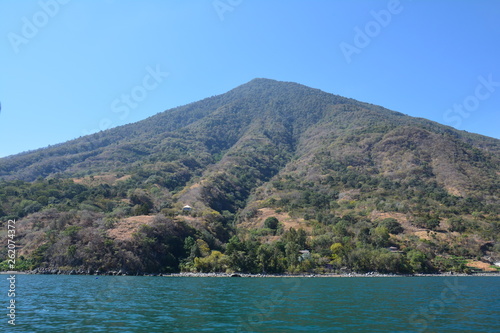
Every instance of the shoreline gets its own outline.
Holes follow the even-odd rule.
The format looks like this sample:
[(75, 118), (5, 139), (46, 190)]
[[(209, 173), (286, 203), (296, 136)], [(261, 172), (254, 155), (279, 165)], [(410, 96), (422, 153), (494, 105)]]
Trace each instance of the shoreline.
[(373, 272), (365, 273), (349, 273), (337, 274), (333, 273), (319, 274), (261, 274), (239, 273), (194, 273), (190, 272), (178, 273), (126, 273), (119, 271), (102, 272), (66, 271), (51, 269), (53, 270), (35, 271), (2, 271), (0, 274), (5, 275), (75, 275), (98, 276), (139, 276), (172, 277), (211, 277), (226, 278), (231, 277), (254, 278), (342, 278), (365, 277), (454, 277), (500, 277), (500, 272), (487, 272), (469, 273), (471, 274), (449, 272), (429, 274), (386, 274)]
[(459, 273), (448, 273), (426, 274), (393, 274), (371, 273), (358, 273), (336, 274), (257, 274), (235, 273), (180, 273), (162, 274), (163, 277), (235, 277), (258, 278), (341, 278), (364, 277), (411, 277), (442, 277), (461, 276), (466, 277), (477, 276), (500, 277), (500, 273), (491, 273), (486, 272), (482, 273), (467, 274)]

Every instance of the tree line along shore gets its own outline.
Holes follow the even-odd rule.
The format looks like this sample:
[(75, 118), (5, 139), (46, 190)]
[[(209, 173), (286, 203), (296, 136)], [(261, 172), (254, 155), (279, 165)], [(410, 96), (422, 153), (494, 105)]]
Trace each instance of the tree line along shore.
[(361, 273), (352, 272), (346, 273), (333, 273), (315, 274), (311, 273), (289, 274), (262, 274), (240, 273), (208, 273), (192, 272), (170, 273), (154, 273), (113, 271), (103, 272), (97, 271), (93, 272), (89, 271), (75, 270), (45, 269), (42, 268), (29, 271), (8, 271), (0, 272), (2, 274), (49, 275), (76, 275), (99, 276), (150, 276), (173, 277), (239, 277), (262, 278), (300, 278), (323, 277), (444, 277), (455, 276), (466, 277), (477, 276), (500, 277), (500, 272), (478, 272), (468, 273), (444, 272), (428, 274), (419, 273), (413, 274), (387, 274), (375, 272)]

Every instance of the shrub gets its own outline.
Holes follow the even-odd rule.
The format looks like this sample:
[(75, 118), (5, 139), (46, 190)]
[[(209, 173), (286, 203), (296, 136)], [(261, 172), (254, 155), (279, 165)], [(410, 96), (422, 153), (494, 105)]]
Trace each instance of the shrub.
[(466, 229), (466, 225), (463, 219), (458, 217), (459, 218), (455, 217), (454, 218), (450, 218), (448, 221), (449, 225), (449, 230), (453, 232), (464, 232)]
[(274, 230), (275, 230), (278, 228), (279, 224), (279, 220), (275, 217), (274, 216), (272, 217), (268, 217), (264, 222), (264, 227), (267, 228)]
[(436, 230), (439, 225), (440, 225), (440, 221), (438, 218), (432, 217), (426, 216), (428, 217), (419, 217), (415, 219), (414, 224), (419, 227), (424, 228), (426, 228), (432, 230)]
[(379, 226), (384, 227), (388, 230), (389, 233), (394, 234), (399, 234), (403, 232), (404, 230), (400, 223), (395, 219), (393, 218), (386, 218), (380, 222)]

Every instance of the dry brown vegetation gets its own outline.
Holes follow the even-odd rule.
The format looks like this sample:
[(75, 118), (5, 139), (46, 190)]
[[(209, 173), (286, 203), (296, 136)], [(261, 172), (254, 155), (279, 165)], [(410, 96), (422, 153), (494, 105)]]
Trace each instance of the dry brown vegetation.
[(303, 229), (308, 232), (312, 231), (309, 223), (302, 218), (292, 218), (288, 212), (276, 212), (276, 210), (271, 208), (262, 208), (257, 210), (257, 214), (256, 217), (247, 220), (238, 225), (244, 229), (258, 229), (264, 227), (264, 221), (269, 217), (275, 216), (283, 225), (283, 229), (286, 230), (293, 228), (297, 230), (299, 229)]
[[(465, 271), (464, 260), (500, 260), (500, 189), (500, 140), (459, 131), (424, 119), (414, 118), (376, 106), (330, 94), (293, 83), (257, 79), (224, 94), (161, 113), (137, 123), (115, 128), (52, 147), (0, 160), (0, 219), (19, 219), (21, 228), (19, 234), (24, 256), (33, 256), (31, 264), (48, 266), (54, 264), (108, 266), (132, 263), (134, 268), (167, 269), (202, 269), (193, 265), (211, 254), (205, 248), (222, 253), (231, 243), (229, 254), (233, 267), (255, 271), (272, 269), (276, 272), (320, 271), (344, 268), (361, 271), (422, 272), (436, 270)], [(315, 258), (298, 263), (297, 252), (307, 248)], [(281, 224), (279, 229), (264, 226), (264, 220), (275, 216)], [(186, 204), (194, 208), (190, 214), (179, 215)], [(388, 250), (391, 246), (403, 249), (396, 253)], [(149, 260), (146, 266), (136, 264), (145, 259)], [(274, 263), (272, 268), (266, 266), (267, 261)], [(97, 253), (104, 251), (103, 260)]]
[(496, 272), (499, 271), (495, 268), (491, 267), (491, 264), (489, 263), (484, 262), (480, 261), (468, 260), (467, 262), (467, 266), (475, 268), (481, 270), (485, 272)]
[(155, 216), (143, 215), (141, 216), (134, 216), (130, 217), (120, 220), (110, 229), (107, 232), (110, 237), (117, 240), (131, 240), (133, 233), (137, 232), (142, 225), (151, 225)]
[(131, 175), (126, 175), (119, 177), (115, 174), (106, 174), (102, 175), (97, 175), (90, 177), (90, 176), (79, 178), (73, 178), (73, 181), (77, 184), (81, 184), (89, 186), (97, 186), (102, 184), (113, 185), (120, 181), (124, 181), (131, 178)]

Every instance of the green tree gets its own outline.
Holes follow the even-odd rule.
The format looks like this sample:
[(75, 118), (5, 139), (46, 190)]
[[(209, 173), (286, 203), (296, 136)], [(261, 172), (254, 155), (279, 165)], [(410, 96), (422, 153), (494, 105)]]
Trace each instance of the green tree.
[(450, 225), (449, 230), (453, 232), (464, 232), (467, 228), (465, 221), (462, 218), (458, 217), (453, 217), (448, 220), (449, 227)]
[(285, 245), (285, 251), (287, 263), (288, 268), (287, 266), (288, 271), (293, 272), (295, 271), (299, 263), (299, 258), (301, 247), (296, 243), (290, 242)]
[(197, 239), (196, 241), (196, 245), (199, 250), (201, 255), (204, 257), (210, 255), (210, 248), (207, 242), (201, 239)]
[(259, 271), (263, 273), (281, 273), (285, 271), (285, 258), (279, 242), (276, 242), (271, 244), (262, 244), (258, 247), (257, 252), (257, 258)]
[(393, 218), (386, 218), (379, 223), (379, 227), (380, 226), (387, 228), (388, 232), (392, 234), (399, 234), (403, 232), (404, 230), (400, 223), (395, 219)]
[(194, 266), (197, 271), (204, 272), (225, 272), (229, 268), (230, 260), (227, 255), (223, 254), (219, 251), (213, 250), (209, 256), (201, 258), (195, 258), (194, 262)]
[(390, 236), (387, 228), (382, 226), (380, 226), (373, 229), (372, 230), (372, 234), (371, 236), (373, 244), (378, 247), (385, 247), (388, 245)]
[(330, 250), (332, 254), (331, 256), (331, 260), (330, 264), (331, 264), (336, 268), (340, 268), (342, 264), (343, 258), (345, 254), (344, 251), (344, 246), (340, 243), (336, 242), (338, 243), (335, 243), (330, 246)]
[(418, 250), (414, 249), (411, 249), (406, 255), (407, 260), (411, 271), (414, 272), (424, 272), (428, 270), (428, 263), (427, 265), (428, 260), (426, 255), (422, 252)]
[(436, 230), (439, 226), (440, 225), (440, 221), (437, 217), (427, 216), (423, 216), (425, 217), (420, 217), (416, 218), (414, 224), (422, 228), (426, 228), (432, 230)]
[(264, 222), (265, 229), (266, 228), (268, 228), (274, 231), (274, 233), (275, 233), (279, 225), (279, 221), (276, 217), (272, 216), (273, 217), (268, 217)]

